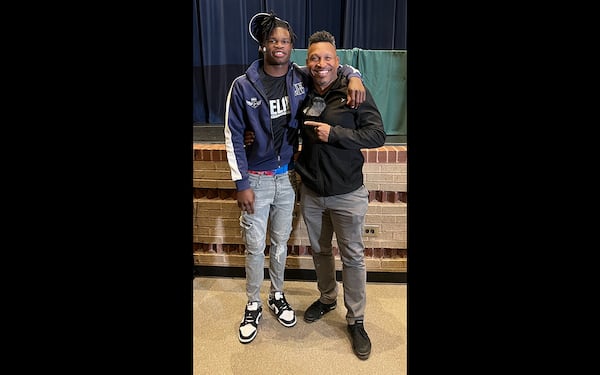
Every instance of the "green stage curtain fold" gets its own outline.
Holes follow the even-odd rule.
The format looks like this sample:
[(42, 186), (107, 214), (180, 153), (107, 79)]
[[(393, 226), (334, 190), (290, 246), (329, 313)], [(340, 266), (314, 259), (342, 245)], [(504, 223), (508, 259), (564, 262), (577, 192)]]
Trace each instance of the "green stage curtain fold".
[[(337, 49), (341, 64), (349, 64), (360, 70), (366, 87), (370, 90), (381, 113), (387, 135), (407, 136), (407, 128), (406, 65), (406, 50), (369, 50), (355, 48), (351, 49)], [(306, 65), (306, 57), (307, 49), (294, 49), (290, 59), (300, 65)]]

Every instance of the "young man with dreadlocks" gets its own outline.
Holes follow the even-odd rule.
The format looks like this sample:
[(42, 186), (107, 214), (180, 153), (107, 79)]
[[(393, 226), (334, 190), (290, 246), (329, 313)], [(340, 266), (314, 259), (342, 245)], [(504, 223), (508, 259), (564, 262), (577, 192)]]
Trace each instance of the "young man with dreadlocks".
[[(238, 206), (241, 210), (240, 224), (245, 244), (245, 262), (247, 302), (238, 334), (240, 343), (250, 343), (256, 336), (259, 322), (262, 316), (262, 303), (260, 297), (260, 287), (264, 278), (264, 263), (267, 234), (267, 228), (270, 237), (269, 260), (270, 287), (267, 304), (280, 323), (286, 327), (293, 327), (297, 322), (294, 310), (286, 300), (283, 289), (287, 247), (292, 228), (293, 213), (296, 201), (294, 163), (294, 155), (298, 150), (299, 125), (298, 120), (300, 104), (307, 95), (307, 87), (311, 79), (306, 67), (301, 68), (289, 60), (296, 36), (289, 23), (277, 17), (272, 13), (257, 13), (249, 22), (249, 30), (252, 37), (259, 45), (259, 53), (263, 56), (252, 63), (245, 73), (234, 80), (227, 95), (225, 117), (225, 145), (232, 179), (236, 185)], [(359, 71), (350, 66), (342, 66), (342, 75), (351, 77), (352, 84), (347, 97), (348, 105), (357, 106), (364, 100), (365, 92)], [(254, 133), (254, 139), (251, 145), (244, 146), (244, 132)]]

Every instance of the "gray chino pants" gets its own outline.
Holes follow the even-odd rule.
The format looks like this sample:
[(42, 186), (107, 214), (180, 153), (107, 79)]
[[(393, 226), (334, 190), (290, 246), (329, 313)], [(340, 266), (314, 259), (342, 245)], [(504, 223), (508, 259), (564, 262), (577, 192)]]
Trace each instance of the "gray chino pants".
[(362, 234), (365, 216), (368, 208), (368, 191), (364, 185), (352, 192), (340, 195), (325, 197), (320, 196), (302, 184), (300, 205), (304, 221), (307, 227), (317, 279), (317, 286), (320, 293), (320, 302), (328, 304), (336, 300), (338, 292), (338, 285), (335, 278), (335, 258), (332, 247), (332, 239), (335, 232), (342, 265), (342, 277), (344, 296), (344, 303), (347, 310), (346, 319), (349, 325), (364, 318), (366, 303), (366, 267), (364, 257), (364, 247)]

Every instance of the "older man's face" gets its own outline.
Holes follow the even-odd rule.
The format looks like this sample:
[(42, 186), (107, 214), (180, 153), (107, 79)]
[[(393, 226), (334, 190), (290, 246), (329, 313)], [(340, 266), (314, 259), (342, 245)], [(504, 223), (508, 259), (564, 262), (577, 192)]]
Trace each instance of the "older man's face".
[(336, 53), (336, 49), (330, 42), (317, 42), (310, 45), (308, 49), (306, 62), (314, 81), (315, 85), (319, 87), (322, 90), (326, 89), (337, 77), (337, 70), (339, 66), (339, 58)]

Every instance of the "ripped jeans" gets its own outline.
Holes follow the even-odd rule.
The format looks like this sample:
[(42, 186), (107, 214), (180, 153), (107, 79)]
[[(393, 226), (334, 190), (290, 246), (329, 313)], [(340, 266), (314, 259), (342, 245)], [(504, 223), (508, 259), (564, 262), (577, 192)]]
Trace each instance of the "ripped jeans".
[(259, 306), (263, 306), (260, 300), (260, 288), (264, 279), (265, 253), (267, 228), (269, 230), (270, 244), (269, 258), (270, 294), (273, 295), (275, 291), (283, 291), (284, 275), (287, 253), (287, 243), (291, 233), (296, 194), (290, 179), (295, 178), (295, 174), (286, 172), (278, 175), (250, 175), (250, 185), (255, 194), (254, 214), (249, 214), (243, 211), (240, 217), (240, 224), (245, 246), (246, 293), (249, 302), (258, 302)]

